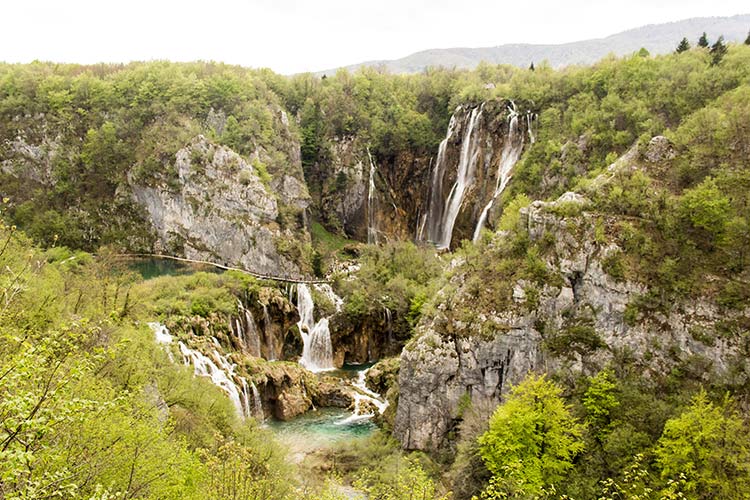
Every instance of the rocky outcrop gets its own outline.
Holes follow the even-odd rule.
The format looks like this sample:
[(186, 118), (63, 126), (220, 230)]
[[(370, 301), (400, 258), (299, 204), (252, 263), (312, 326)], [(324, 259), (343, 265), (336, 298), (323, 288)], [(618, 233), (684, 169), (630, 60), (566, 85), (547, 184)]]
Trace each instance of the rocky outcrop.
[[(435, 451), (447, 446), (449, 434), (460, 418), (460, 406), (467, 401), (498, 404), (509, 387), (519, 382), (531, 371), (552, 371), (564, 368), (580, 373), (591, 373), (601, 368), (616, 355), (629, 355), (645, 374), (667, 374), (678, 364), (708, 379), (716, 373), (731, 373), (733, 363), (745, 364), (739, 338), (719, 335), (716, 330), (722, 322), (732, 321), (747, 324), (750, 310), (727, 312), (707, 300), (673, 305), (670, 311), (639, 315), (636, 322), (631, 320), (632, 306), (647, 290), (642, 284), (619, 280), (604, 271), (606, 261), (621, 251), (613, 242), (594, 237), (595, 216), (586, 212), (587, 201), (582, 196), (568, 193), (553, 203), (537, 201), (522, 212), (522, 222), (531, 240), (553, 242), (553, 248), (545, 254), (547, 268), (555, 278), (541, 286), (521, 280), (515, 283), (505, 309), (477, 313), (477, 320), (470, 325), (452, 316), (450, 308), (473, 299), (462, 287), (468, 280), (469, 266), (454, 262), (457, 271), (448, 288), (441, 293), (438, 311), (419, 325), (416, 338), (406, 346), (401, 356), (399, 378), (400, 394), (394, 431), (404, 448)], [(498, 232), (493, 245), (506, 236)]]
[(280, 213), (278, 198), (286, 199), (299, 210), (306, 208), (306, 191), (299, 181), (288, 175), (274, 181), (277, 192), (268, 185), (259, 164), (253, 165), (227, 147), (215, 145), (202, 136), (198, 136), (186, 147), (178, 151), (175, 157), (176, 178), (157, 186), (131, 185), (134, 199), (145, 208), (158, 237), (157, 250), (196, 259), (216, 261), (223, 264), (241, 267), (261, 273), (285, 276), (300, 276), (303, 272), (299, 265), (301, 261), (289, 253), (289, 247), (308, 238), (304, 228), (299, 226), (282, 229), (277, 221)]

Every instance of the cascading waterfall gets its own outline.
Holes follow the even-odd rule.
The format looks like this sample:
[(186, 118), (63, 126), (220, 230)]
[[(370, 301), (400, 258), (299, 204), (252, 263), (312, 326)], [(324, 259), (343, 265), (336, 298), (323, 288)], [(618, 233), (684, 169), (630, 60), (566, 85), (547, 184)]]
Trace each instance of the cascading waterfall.
[(456, 181), (449, 194), (443, 217), (441, 236), (437, 243), (437, 249), (448, 249), (451, 243), (453, 228), (461, 206), (466, 189), (473, 183), (474, 172), (478, 154), (477, 147), (479, 141), (473, 133), (481, 117), (484, 104), (480, 107), (472, 110), (468, 128), (463, 139)]
[(259, 333), (256, 326), (254, 318), (250, 310), (244, 307), (240, 300), (238, 303), (239, 316), (244, 317), (245, 325), (243, 329), (241, 322), (237, 320), (237, 333), (250, 356), (261, 357), (261, 341)]
[[(305, 284), (296, 284), (297, 294), (297, 306), (300, 318), (297, 324), (303, 341), (303, 352), (299, 363), (309, 370), (315, 372), (325, 371), (334, 369), (333, 362), (333, 353), (328, 318), (322, 318), (316, 323), (314, 319), (314, 302), (309, 287)], [(315, 288), (330, 298), (338, 310), (341, 306), (341, 299), (337, 297), (329, 285), (320, 285)]]
[(374, 412), (365, 412), (362, 408), (362, 402), (369, 403), (376, 408), (379, 414), (383, 414), (389, 404), (382, 396), (367, 388), (366, 383), (366, 375), (369, 369), (358, 371), (358, 376), (357, 381), (352, 384), (357, 390), (354, 395), (354, 407), (352, 415), (338, 422), (339, 425), (345, 425), (374, 417)]
[(535, 136), (533, 132), (532, 126), (532, 122), (534, 118), (534, 113), (530, 111), (527, 111), (526, 115), (527, 121), (527, 127), (529, 136), (530, 144), (534, 144), (535, 142)]
[(280, 358), (280, 355), (273, 337), (271, 329), (271, 320), (270, 315), (268, 311), (268, 305), (261, 303), (261, 305), (263, 312), (263, 326), (264, 336), (266, 340), (266, 344), (268, 349), (268, 353), (269, 361), (274, 361)]
[[(239, 388), (235, 380), (235, 366), (226, 357), (221, 355), (217, 350), (213, 350), (213, 359), (196, 350), (190, 348), (179, 340), (178, 346), (185, 365), (193, 365), (195, 375), (210, 378), (211, 382), (222, 390), (228, 395), (241, 419), (253, 415), (250, 406), (250, 398), (247, 387), (247, 380), (243, 377), (237, 377), (240, 382)], [(166, 349), (172, 361), (170, 346), (175, 341), (166, 327), (159, 323), (148, 323), (155, 335), (156, 341)], [(214, 338), (214, 343), (219, 343)]]
[(438, 201), (442, 191), (442, 180), (445, 168), (445, 160), (447, 144), (452, 135), (455, 124), (455, 114), (451, 121), (446, 139), (441, 143), (435, 168), (433, 172), (433, 196), (431, 201), (430, 212), (429, 239), (435, 244), (438, 249), (446, 249), (450, 247), (454, 225), (462, 204), (466, 190), (472, 185), (477, 161), (479, 140), (478, 135), (474, 133), (481, 118), (484, 106), (485, 105), (472, 109), (463, 137), (457, 170), (456, 180), (449, 193), (439, 217), (435, 211), (442, 205), (442, 200)]
[(442, 217), (445, 201), (442, 196), (443, 187), (443, 183), (446, 167), (446, 154), (448, 143), (453, 136), (458, 122), (456, 118), (458, 112), (462, 110), (462, 106), (458, 106), (451, 117), (445, 138), (441, 142), (439, 146), (437, 158), (432, 171), (431, 194), (429, 202), (429, 209), (427, 215), (427, 233), (429, 241), (436, 242), (439, 236), (442, 226)]
[(367, 205), (367, 216), (368, 220), (367, 235), (368, 244), (378, 244), (378, 235), (376, 215), (376, 192), (375, 179), (376, 167), (368, 146), (367, 151), (370, 165), (369, 176), (369, 181)]
[(515, 104), (511, 102), (511, 106), (508, 107), (509, 113), (508, 119), (509, 123), (508, 128), (508, 135), (504, 143), (500, 161), (498, 167), (497, 177), (495, 190), (492, 198), (482, 211), (473, 235), (473, 242), (477, 242), (486, 223), (490, 211), (497, 199), (507, 186), (510, 180), (513, 168), (520, 158), (524, 144), (522, 135), (519, 141), (518, 126), (518, 114), (515, 107)]

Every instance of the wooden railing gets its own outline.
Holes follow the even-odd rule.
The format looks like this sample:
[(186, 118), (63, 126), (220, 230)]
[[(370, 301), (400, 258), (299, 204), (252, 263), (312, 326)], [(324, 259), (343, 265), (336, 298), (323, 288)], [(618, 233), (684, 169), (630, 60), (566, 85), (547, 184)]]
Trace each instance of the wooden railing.
[(161, 254), (136, 253), (130, 254), (117, 254), (117, 257), (128, 258), (152, 258), (165, 259), (195, 264), (207, 265), (215, 267), (220, 269), (240, 272), (261, 279), (289, 283), (318, 284), (330, 283), (330, 280), (298, 277), (285, 277), (261, 273), (245, 269), (229, 266), (208, 261), (191, 259)]

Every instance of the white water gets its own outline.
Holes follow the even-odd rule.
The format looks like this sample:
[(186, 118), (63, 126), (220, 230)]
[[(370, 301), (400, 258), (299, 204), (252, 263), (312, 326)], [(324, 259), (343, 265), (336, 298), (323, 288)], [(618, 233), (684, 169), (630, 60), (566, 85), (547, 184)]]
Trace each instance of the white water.
[(368, 244), (377, 244), (378, 242), (377, 217), (376, 219), (375, 197), (376, 193), (375, 178), (376, 167), (369, 149), (367, 147), (367, 152), (370, 164), (367, 209), (367, 216), (368, 220), (367, 233)]
[(244, 347), (251, 356), (257, 357), (261, 357), (261, 341), (259, 333), (256, 326), (254, 318), (250, 310), (244, 307), (240, 300), (238, 303), (238, 311), (240, 316), (244, 318), (245, 325), (243, 329), (241, 321), (237, 320), (236, 325), (236, 333)]
[[(251, 411), (247, 382), (244, 377), (237, 377), (240, 381), (239, 388), (235, 381), (235, 366), (226, 357), (221, 355), (217, 350), (213, 350), (213, 359), (196, 350), (187, 347), (183, 342), (179, 341), (178, 346), (185, 365), (194, 365), (194, 375), (210, 378), (212, 383), (224, 391), (229, 397), (232, 402), (239, 417), (244, 418), (256, 414)], [(174, 361), (170, 347), (175, 341), (166, 326), (159, 323), (147, 323), (154, 332), (156, 341), (167, 350), (170, 360)], [(263, 408), (256, 405), (253, 409), (260, 408), (260, 415)], [(258, 393), (257, 402), (260, 398)], [(214, 338), (214, 343), (218, 343)], [(254, 393), (258, 391), (256, 387)]]
[[(297, 294), (297, 307), (300, 319), (297, 325), (303, 340), (303, 352), (299, 363), (312, 372), (318, 372), (334, 369), (333, 362), (333, 353), (328, 318), (322, 318), (316, 323), (314, 319), (314, 302), (309, 287), (305, 284), (296, 284)], [(328, 285), (321, 285), (315, 288), (329, 297), (339, 310), (342, 302)]]
[(453, 228), (461, 206), (466, 189), (473, 183), (474, 173), (478, 154), (477, 147), (479, 142), (473, 132), (481, 117), (483, 105), (482, 107), (473, 109), (469, 120), (469, 124), (464, 136), (462, 144), (456, 180), (449, 194), (446, 206), (444, 210), (440, 237), (436, 243), (437, 249), (448, 249), (451, 243)]
[(366, 383), (366, 378), (367, 370), (358, 371), (358, 376), (357, 381), (352, 384), (358, 391), (354, 393), (354, 411), (350, 416), (338, 422), (339, 425), (345, 425), (372, 418), (376, 415), (372, 412), (366, 412), (362, 408), (362, 403), (365, 402), (369, 403), (377, 409), (378, 414), (382, 414), (389, 405), (382, 396), (367, 388)]
[(247, 416), (246, 411), (246, 405), (244, 404), (240, 395), (240, 391), (233, 380), (233, 372), (234, 366), (230, 364), (214, 350), (214, 355), (223, 366), (222, 370), (213, 360), (199, 351), (188, 348), (182, 341), (178, 343), (185, 365), (194, 365), (194, 372), (196, 376), (210, 377), (212, 383), (223, 390), (229, 397), (233, 404), (239, 416), (243, 417)]
[(437, 159), (434, 165), (432, 173), (431, 194), (429, 208), (427, 216), (427, 233), (429, 241), (436, 242), (439, 236), (442, 226), (442, 215), (445, 201), (442, 196), (443, 186), (443, 180), (446, 168), (446, 152), (448, 143), (454, 134), (457, 124), (456, 116), (463, 109), (459, 105), (451, 117), (445, 138), (440, 142)]
[(531, 111), (527, 111), (527, 126), (529, 137), (530, 143), (533, 144), (535, 143), (535, 136), (533, 132), (532, 126), (532, 122), (534, 117), (534, 115)]
[(280, 354), (271, 330), (271, 319), (269, 314), (267, 305), (261, 303), (263, 314), (263, 330), (268, 352), (268, 361), (275, 361), (280, 358)]
[(482, 211), (473, 235), (473, 242), (477, 242), (486, 223), (488, 215), (496, 200), (505, 189), (511, 178), (513, 168), (520, 158), (523, 148), (523, 137), (518, 138), (518, 115), (514, 106), (508, 108), (510, 112), (509, 116), (508, 135), (505, 140), (498, 168), (496, 184), (495, 190), (492, 198)]

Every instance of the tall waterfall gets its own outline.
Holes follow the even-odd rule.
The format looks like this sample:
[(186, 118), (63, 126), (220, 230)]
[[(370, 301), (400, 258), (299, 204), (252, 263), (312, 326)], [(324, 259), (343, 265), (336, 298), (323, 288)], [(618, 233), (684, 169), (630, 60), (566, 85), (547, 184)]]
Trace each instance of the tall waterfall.
[[(501, 154), (501, 158), (498, 167), (496, 185), (493, 196), (483, 210), (476, 226), (473, 236), (473, 241), (477, 242), (486, 223), (490, 211), (497, 199), (504, 190), (510, 180), (513, 168), (520, 158), (524, 146), (523, 136), (519, 134), (518, 121), (518, 114), (516, 110), (515, 105), (511, 102), (512, 107), (508, 106), (509, 114), (508, 119), (509, 123), (508, 128), (509, 130)], [(529, 124), (529, 131), (531, 134), (531, 129)], [(527, 113), (527, 120), (529, 116)]]
[(446, 135), (439, 145), (438, 155), (432, 171), (431, 194), (429, 202), (429, 208), (426, 221), (428, 241), (436, 242), (439, 236), (442, 226), (442, 215), (445, 201), (442, 194), (443, 190), (443, 180), (447, 166), (446, 161), (446, 154), (448, 143), (454, 135), (457, 124), (456, 114), (462, 109), (459, 105), (451, 117)]
[(367, 218), (368, 222), (367, 231), (367, 239), (368, 244), (378, 244), (378, 236), (376, 210), (376, 192), (375, 179), (376, 167), (368, 146), (367, 151), (370, 165), (369, 176), (369, 182), (367, 204)]
[[(446, 249), (450, 247), (454, 225), (462, 204), (466, 190), (473, 183), (478, 153), (479, 137), (474, 132), (481, 118), (484, 105), (473, 109), (469, 117), (463, 137), (457, 170), (456, 181), (452, 187), (439, 218), (436, 213), (431, 213), (431, 219), (429, 239), (434, 242), (438, 249)], [(435, 168), (433, 172), (433, 200), (437, 203), (431, 203), (431, 211), (440, 204), (435, 198), (441, 196), (442, 188), (442, 182), (447, 144), (453, 132), (452, 127), (456, 125), (452, 119), (446, 139), (441, 143)]]
[[(333, 352), (328, 318), (322, 318), (316, 323), (314, 319), (314, 302), (309, 287), (305, 284), (297, 284), (297, 306), (300, 318), (297, 324), (303, 341), (303, 352), (299, 363), (311, 371), (316, 372), (334, 369), (333, 360)], [(341, 299), (335, 294), (329, 285), (318, 285), (315, 289), (327, 296), (339, 311), (342, 303)]]
[[(262, 413), (262, 406), (259, 411), (257, 410), (260, 400), (259, 394), (254, 400), (252, 410), (247, 381), (244, 377), (237, 377), (234, 372), (236, 366), (228, 360), (226, 356), (222, 355), (214, 348), (213, 353), (213, 359), (199, 351), (190, 348), (180, 340), (178, 346), (185, 365), (193, 365), (195, 375), (210, 378), (211, 382), (227, 394), (232, 402), (239, 417), (244, 418), (251, 416), (257, 416)], [(174, 341), (166, 326), (159, 323), (148, 323), (155, 335), (156, 341), (166, 349), (171, 359), (173, 360), (170, 348)], [(240, 385), (236, 384), (235, 379), (240, 380)]]

